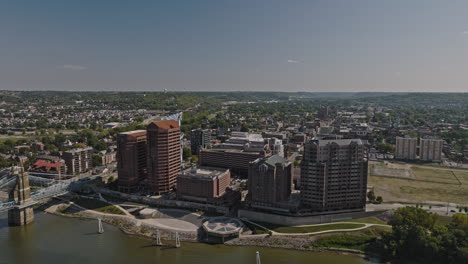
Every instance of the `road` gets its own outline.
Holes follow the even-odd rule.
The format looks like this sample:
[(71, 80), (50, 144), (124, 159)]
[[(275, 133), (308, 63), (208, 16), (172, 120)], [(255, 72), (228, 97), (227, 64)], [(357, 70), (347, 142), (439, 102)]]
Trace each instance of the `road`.
[[(415, 201), (418, 203), (393, 203), (371, 204), (366, 204), (366, 211), (378, 211), (395, 210), (402, 207), (413, 206), (417, 204), (423, 204), (423, 209), (427, 211), (435, 214), (442, 215), (447, 216), (445, 215), (451, 216), (454, 214), (459, 212), (457, 207), (458, 205), (453, 203), (449, 203), (430, 201)], [(464, 206), (468, 206), (468, 205), (461, 205)]]

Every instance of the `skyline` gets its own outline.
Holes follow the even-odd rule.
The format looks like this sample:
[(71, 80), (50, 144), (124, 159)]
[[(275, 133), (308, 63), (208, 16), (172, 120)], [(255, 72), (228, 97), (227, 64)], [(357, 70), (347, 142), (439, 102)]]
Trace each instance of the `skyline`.
[(318, 92), (465, 92), (468, 79), (468, 18), (463, 11), (468, 9), (468, 2), (414, 1), (287, 1), (181, 1), (176, 3), (143, 1), (133, 4), (122, 1), (83, 1), (77, 2), (48, 0), (39, 2), (5, 1), (0, 2), (0, 42), (0, 90), (120, 91), (249, 91)]

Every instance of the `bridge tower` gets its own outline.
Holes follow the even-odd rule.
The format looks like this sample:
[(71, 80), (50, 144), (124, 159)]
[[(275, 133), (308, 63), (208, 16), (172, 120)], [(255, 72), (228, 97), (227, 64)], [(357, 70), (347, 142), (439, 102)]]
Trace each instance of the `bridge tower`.
[(8, 221), (9, 225), (14, 226), (19, 226), (28, 224), (34, 222), (34, 217), (33, 208), (29, 206), (31, 203), (31, 194), (29, 182), (29, 177), (24, 174), (24, 168), (20, 167), (17, 173), (17, 180), (16, 184), (12, 190), (9, 194), (9, 198), (17, 200), (17, 205), (13, 208), (8, 211)]

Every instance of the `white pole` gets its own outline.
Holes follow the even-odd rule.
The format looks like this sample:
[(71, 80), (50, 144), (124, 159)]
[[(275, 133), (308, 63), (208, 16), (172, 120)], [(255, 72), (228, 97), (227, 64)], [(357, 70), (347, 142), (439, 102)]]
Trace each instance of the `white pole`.
[(176, 247), (179, 248), (180, 247), (180, 243), (179, 234), (180, 233), (176, 232)]
[(159, 229), (157, 229), (156, 236), (156, 244), (157, 246), (161, 246), (162, 245), (161, 240), (160, 233)]
[(256, 253), (256, 264), (261, 264), (260, 256), (258, 250)]
[(103, 232), (104, 234), (104, 231), (101, 219), (98, 219), (98, 233), (102, 234)]

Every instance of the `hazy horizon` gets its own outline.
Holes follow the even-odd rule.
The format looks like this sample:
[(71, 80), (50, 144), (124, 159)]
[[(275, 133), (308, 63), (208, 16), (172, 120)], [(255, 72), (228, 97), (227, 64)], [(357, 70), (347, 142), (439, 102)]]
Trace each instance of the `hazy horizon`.
[(355, 0), (319, 1), (294, 0), (290, 1), (225, 1), (219, 0), (166, 2), (146, 1), (71, 1), (49, 0), (31, 2), (8, 0), (0, 2), (0, 72), (0, 90), (101, 91), (129, 91), (152, 92), (162, 91), (209, 92), (249, 91), (266, 92), (466, 92), (468, 80), (468, 1), (410, 1), (399, 0), (387, 1)]

